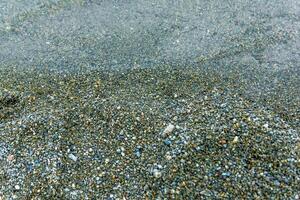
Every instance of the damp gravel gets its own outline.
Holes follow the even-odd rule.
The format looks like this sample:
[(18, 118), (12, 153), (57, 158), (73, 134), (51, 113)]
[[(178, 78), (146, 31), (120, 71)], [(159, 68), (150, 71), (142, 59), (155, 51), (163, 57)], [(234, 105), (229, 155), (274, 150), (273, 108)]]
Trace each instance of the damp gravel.
[[(60, 199), (134, 199), (173, 198), (177, 199), (218, 198), (272, 198), (295, 199), (299, 194), (300, 176), (300, 148), (298, 119), (299, 113), (290, 113), (290, 117), (280, 113), (277, 109), (278, 102), (265, 106), (262, 102), (254, 101), (246, 95), (245, 89), (249, 83), (237, 82), (236, 73), (226, 77), (219, 72), (201, 68), (178, 68), (166, 67), (129, 70), (121, 73), (101, 70), (72, 74), (57, 74), (38, 71), (16, 72), (12, 70), (2, 70), (1, 86), (17, 101), (13, 104), (9, 101), (3, 101), (7, 96), (1, 96), (0, 189), (2, 198), (9, 199), (55, 198)], [(291, 112), (299, 108), (299, 101), (284, 106)]]

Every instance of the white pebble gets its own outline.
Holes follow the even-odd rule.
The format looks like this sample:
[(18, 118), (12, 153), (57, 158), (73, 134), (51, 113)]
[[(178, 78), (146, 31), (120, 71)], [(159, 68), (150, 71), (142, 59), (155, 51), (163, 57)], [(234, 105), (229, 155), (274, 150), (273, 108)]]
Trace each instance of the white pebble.
[(15, 190), (20, 190), (20, 186), (19, 185), (15, 185)]
[(238, 143), (239, 139), (238, 136), (235, 136), (232, 142), (234, 143)]
[(269, 125), (267, 123), (262, 126), (266, 129), (268, 129)]
[(74, 161), (75, 162), (76, 162), (78, 158), (74, 155), (73, 154), (69, 154), (68, 157)]
[(172, 155), (171, 157), (170, 152), (167, 152), (165, 156), (167, 160), (171, 160), (172, 159)]
[(169, 124), (165, 129), (163, 132), (163, 136), (170, 135), (168, 134), (172, 133), (175, 128), (176, 127), (172, 124)]

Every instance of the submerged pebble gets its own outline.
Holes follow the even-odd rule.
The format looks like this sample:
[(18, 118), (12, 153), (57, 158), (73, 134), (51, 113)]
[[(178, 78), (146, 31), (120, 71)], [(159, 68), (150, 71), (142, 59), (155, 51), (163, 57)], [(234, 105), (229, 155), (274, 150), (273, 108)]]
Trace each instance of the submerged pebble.
[(175, 128), (176, 127), (172, 124), (169, 124), (164, 130), (162, 134), (163, 136), (164, 137), (172, 133)]
[(69, 154), (68, 157), (75, 162), (76, 162), (78, 158), (73, 154)]

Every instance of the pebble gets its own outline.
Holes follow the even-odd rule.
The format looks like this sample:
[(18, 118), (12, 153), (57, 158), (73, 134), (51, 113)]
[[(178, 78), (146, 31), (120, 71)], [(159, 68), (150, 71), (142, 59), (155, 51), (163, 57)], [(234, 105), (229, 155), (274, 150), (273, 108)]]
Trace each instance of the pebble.
[(162, 134), (164, 137), (172, 133), (175, 128), (176, 127), (172, 124), (169, 124), (165, 129)]
[(142, 147), (141, 146), (137, 146), (137, 147), (134, 152), (134, 153), (136, 157), (140, 157), (142, 152)]
[(223, 145), (227, 143), (225, 139), (222, 139), (218, 142)]
[(153, 176), (156, 178), (160, 178), (162, 176), (162, 172), (158, 169), (154, 169), (153, 172)]
[(269, 125), (267, 123), (262, 126), (266, 129), (268, 129)]
[(164, 144), (168, 146), (171, 145), (172, 141), (171, 143), (171, 140), (167, 139), (165, 141), (164, 139)]
[(139, 150), (135, 151), (135, 153), (136, 157), (140, 157), (141, 156), (141, 152)]
[(15, 185), (15, 190), (20, 190), (21, 189), (19, 185)]
[(234, 143), (238, 143), (239, 139), (238, 136), (235, 136), (232, 142)]
[(280, 186), (280, 182), (277, 180), (275, 182), (274, 180), (274, 184), (277, 186)]
[(77, 196), (78, 192), (77, 194), (77, 191), (73, 191), (69, 194), (72, 196)]
[(8, 155), (7, 158), (8, 161), (13, 161), (14, 159), (14, 155)]
[(75, 162), (76, 162), (78, 158), (73, 154), (69, 154), (68, 157)]
[(165, 156), (167, 160), (171, 160), (172, 158), (173, 157), (169, 154), (165, 154), (167, 155)]
[(119, 147), (121, 148), (117, 149), (117, 153), (121, 154), (121, 156), (125, 156), (125, 151), (124, 153), (125, 149), (124, 147)]
[(224, 172), (223, 171), (222, 176), (227, 177), (231, 176), (230, 175), (230, 173), (228, 172)]

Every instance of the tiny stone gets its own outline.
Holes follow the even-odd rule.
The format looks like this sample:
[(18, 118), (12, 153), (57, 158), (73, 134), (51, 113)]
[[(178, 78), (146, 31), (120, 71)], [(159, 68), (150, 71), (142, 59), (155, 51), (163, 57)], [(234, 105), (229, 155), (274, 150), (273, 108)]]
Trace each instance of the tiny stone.
[(169, 144), (170, 146), (172, 142), (170, 141), (172, 140), (167, 139), (165, 141), (164, 139), (164, 144), (169, 146)]
[(14, 155), (8, 155), (7, 160), (9, 161), (13, 161), (14, 159)]
[(230, 173), (229, 172), (226, 172), (222, 173), (222, 176), (227, 177), (231, 176), (230, 175)]
[(276, 186), (280, 186), (280, 183), (277, 179), (274, 183)]
[(20, 190), (20, 186), (19, 185), (15, 185), (15, 190)]
[(264, 124), (263, 127), (266, 129), (268, 129), (269, 124), (268, 126), (268, 124)]
[(68, 157), (75, 162), (76, 162), (78, 158), (74, 155), (73, 154), (69, 154)]
[(238, 143), (239, 139), (238, 136), (235, 136), (232, 142), (234, 143)]
[(140, 157), (141, 155), (140, 151), (139, 150), (135, 151), (135, 153), (136, 157)]
[(167, 160), (171, 160), (172, 158), (173, 157), (169, 154), (165, 154), (167, 155), (165, 156)]
[(175, 128), (175, 126), (171, 124), (169, 124), (165, 129), (163, 132), (163, 136), (170, 135), (168, 134), (172, 133)]
[(73, 191), (69, 194), (71, 194), (71, 196), (77, 196), (77, 191)]
[(223, 139), (218, 142), (223, 145), (227, 143), (225, 139)]
[(162, 172), (157, 169), (154, 169), (153, 172), (154, 177), (156, 178), (160, 178), (162, 176)]

